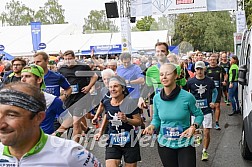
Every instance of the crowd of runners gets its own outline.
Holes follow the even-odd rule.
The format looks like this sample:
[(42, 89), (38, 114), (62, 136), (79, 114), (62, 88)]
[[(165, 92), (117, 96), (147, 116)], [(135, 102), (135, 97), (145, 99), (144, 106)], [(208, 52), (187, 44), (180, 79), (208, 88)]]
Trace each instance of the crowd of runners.
[[(155, 46), (155, 55), (135, 57), (128, 53), (112, 56), (108, 59), (101, 59), (91, 51), (91, 58), (77, 57), (72, 50), (66, 51), (55, 60), (51, 62), (49, 55), (44, 52), (37, 52), (31, 59), (16, 58), (10, 61), (0, 60), (1, 83), (0, 96), (0, 138), (3, 145), (2, 149), (4, 154), (0, 158), (11, 164), (17, 162), (32, 165), (36, 160), (47, 166), (65, 166), (94, 166), (101, 166), (98, 160), (81, 145), (82, 138), (87, 138), (90, 132), (94, 133), (93, 139), (99, 141), (104, 139), (106, 149), (105, 154), (106, 166), (115, 167), (122, 165), (122, 156), (126, 166), (137, 166), (137, 162), (141, 160), (141, 138), (145, 135), (152, 137), (157, 134), (156, 143), (161, 161), (164, 166), (182, 167), (187, 166), (196, 166), (196, 154), (195, 147), (202, 143), (203, 147), (201, 161), (208, 161), (208, 150), (210, 143), (210, 131), (213, 127), (217, 130), (221, 130), (220, 119), (222, 97), (226, 105), (231, 105), (232, 109), (228, 115), (233, 116), (240, 114), (238, 102), (238, 57), (228, 52), (208, 53), (197, 51), (188, 53), (184, 55), (177, 55), (169, 52), (167, 43), (159, 42)], [(53, 154), (48, 152), (56, 146), (48, 143), (55, 140), (72, 146), (67, 149), (57, 148), (54, 152), (65, 157), (66, 164), (60, 164), (58, 158), (49, 162), (41, 162)], [(28, 119), (29, 127), (20, 111), (25, 110), (32, 113), (32, 118)], [(67, 138), (75, 141), (62, 140), (63, 134), (67, 134)], [(30, 134), (21, 133), (27, 128), (31, 130)], [(39, 151), (34, 150), (35, 146), (39, 147)], [(30, 156), (34, 154), (38, 156)]]

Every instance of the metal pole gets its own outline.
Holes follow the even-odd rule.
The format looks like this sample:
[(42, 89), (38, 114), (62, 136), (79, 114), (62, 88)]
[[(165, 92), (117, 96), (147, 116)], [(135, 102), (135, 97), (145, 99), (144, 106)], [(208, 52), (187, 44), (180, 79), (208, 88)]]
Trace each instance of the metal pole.
[(245, 4), (244, 0), (242, 0), (243, 5), (242, 10), (245, 10)]

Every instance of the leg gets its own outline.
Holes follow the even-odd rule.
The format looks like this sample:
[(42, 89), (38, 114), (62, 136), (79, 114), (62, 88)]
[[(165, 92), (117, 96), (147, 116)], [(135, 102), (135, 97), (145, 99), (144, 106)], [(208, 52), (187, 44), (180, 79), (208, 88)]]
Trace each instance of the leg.
[(72, 139), (78, 143), (80, 139), (82, 130), (81, 127), (81, 117), (73, 116), (73, 134)]
[(196, 167), (196, 152), (195, 147), (189, 146), (184, 148), (178, 149), (178, 157), (179, 167)]
[(120, 160), (116, 159), (110, 159), (106, 160), (105, 164), (106, 162), (106, 166), (111, 167), (118, 167), (120, 163)]
[(220, 114), (220, 103), (215, 103), (215, 121), (218, 122), (219, 122)]
[(229, 96), (229, 100), (231, 103), (232, 104), (232, 108), (233, 112), (236, 111), (236, 105), (234, 97), (234, 93), (235, 93), (233, 88), (234, 88), (233, 86), (231, 89), (230, 87), (228, 92)]
[(208, 128), (204, 128), (204, 134), (203, 145), (203, 149), (206, 149), (207, 150), (209, 146), (210, 142), (210, 129)]
[(177, 167), (179, 166), (178, 161), (178, 154), (176, 149), (172, 149), (164, 146), (159, 146), (161, 145), (157, 144), (158, 146), (158, 152), (161, 159), (162, 163), (164, 167)]

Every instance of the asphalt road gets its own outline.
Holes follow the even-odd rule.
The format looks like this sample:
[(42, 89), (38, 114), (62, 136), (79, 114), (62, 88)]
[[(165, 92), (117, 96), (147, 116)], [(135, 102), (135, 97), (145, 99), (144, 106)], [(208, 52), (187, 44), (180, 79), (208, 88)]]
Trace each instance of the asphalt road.
[[(228, 116), (228, 114), (231, 110), (231, 107), (227, 107), (224, 103), (221, 103), (221, 115), (220, 122), (221, 130), (219, 131), (212, 129), (211, 132), (211, 140), (210, 145), (208, 150), (209, 156), (209, 160), (202, 162), (201, 159), (202, 145), (197, 148), (197, 166), (200, 167), (252, 167), (252, 161), (247, 161), (243, 159), (240, 153), (239, 145), (241, 132), (242, 120), (242, 115)], [(152, 148), (151, 146), (145, 147), (141, 147), (141, 153), (142, 161), (138, 163), (138, 166), (143, 167), (161, 167), (162, 164), (158, 155), (157, 148), (157, 143)], [(102, 146), (98, 146), (98, 143), (91, 139), (89, 142), (83, 142), (87, 149), (94, 153), (97, 158), (105, 165), (105, 156), (104, 158), (105, 148)], [(148, 124), (148, 118), (146, 124)]]

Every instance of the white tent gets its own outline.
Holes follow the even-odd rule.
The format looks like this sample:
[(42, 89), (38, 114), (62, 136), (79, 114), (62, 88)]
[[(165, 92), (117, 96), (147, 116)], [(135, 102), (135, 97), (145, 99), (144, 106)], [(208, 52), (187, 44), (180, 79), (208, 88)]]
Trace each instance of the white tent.
[[(77, 26), (70, 24), (57, 24), (53, 25), (41, 25), (41, 42), (46, 44), (46, 48), (43, 50), (50, 54), (57, 54), (61, 51), (63, 52), (70, 49), (76, 52), (83, 50), (89, 50), (90, 46), (107, 45), (114, 45), (121, 44), (121, 33), (102, 33), (86, 34), (82, 34), (80, 29), (77, 28)], [(0, 27), (0, 45), (5, 45), (5, 51), (14, 56), (31, 56), (34, 54), (33, 51), (31, 31), (31, 26), (8, 26), (6, 27)], [(155, 43), (159, 41), (164, 42), (168, 41), (167, 36), (167, 31), (163, 30), (164, 31), (150, 31), (142, 32), (144, 31), (134, 32), (131, 33), (131, 38), (132, 48), (135, 50), (147, 50), (154, 49)]]

